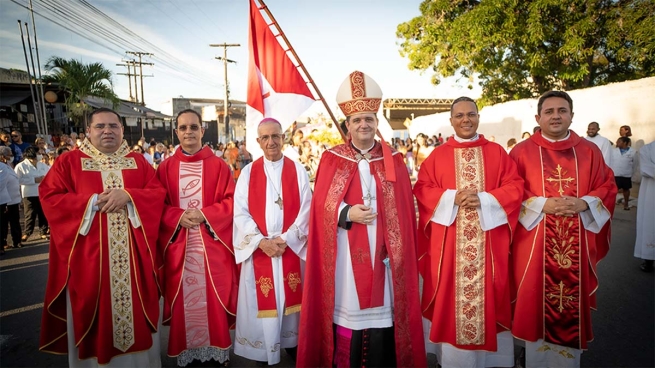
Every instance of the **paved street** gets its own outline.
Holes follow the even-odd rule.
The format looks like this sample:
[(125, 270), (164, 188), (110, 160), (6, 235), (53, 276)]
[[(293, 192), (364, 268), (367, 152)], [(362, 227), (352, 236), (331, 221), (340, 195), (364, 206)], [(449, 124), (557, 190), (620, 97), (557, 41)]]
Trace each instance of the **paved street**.
[[(598, 292), (599, 310), (592, 315), (596, 339), (590, 345), (590, 350), (582, 355), (582, 367), (655, 367), (655, 273), (642, 273), (639, 269), (640, 260), (633, 258), (634, 234), (636, 210), (624, 211), (619, 206), (612, 225), (612, 248), (608, 257), (600, 265), (600, 288)], [(38, 346), (43, 297), (47, 274), (47, 243), (38, 242), (24, 248), (8, 250), (0, 260), (0, 367), (54, 367), (67, 366), (67, 357), (38, 353)], [(233, 356), (232, 367), (256, 367), (255, 363)], [(162, 360), (164, 367), (175, 367), (175, 359), (167, 358), (163, 351)], [(293, 367), (293, 362), (285, 355), (279, 367)], [(166, 347), (168, 330), (164, 328), (162, 332), (162, 347)]]

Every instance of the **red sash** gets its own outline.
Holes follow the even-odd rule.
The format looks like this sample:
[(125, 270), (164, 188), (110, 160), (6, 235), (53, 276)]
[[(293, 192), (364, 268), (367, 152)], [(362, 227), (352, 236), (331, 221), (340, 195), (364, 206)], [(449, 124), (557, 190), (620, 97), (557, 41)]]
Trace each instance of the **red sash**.
[[(580, 235), (581, 228), (579, 216), (569, 217), (546, 215), (544, 262), (544, 315), (545, 341), (560, 345), (579, 348), (580, 330)], [(556, 151), (542, 149), (545, 197), (559, 197), (564, 195), (577, 197), (578, 176), (575, 159), (562, 159), (563, 156), (576, 157), (572, 151), (567, 156)]]
[[(277, 317), (277, 309), (273, 271), (271, 260), (261, 249), (256, 249), (253, 255), (254, 274), (255, 274), (258, 309), (258, 318)], [(266, 197), (267, 189), (267, 178), (263, 167), (264, 162), (262, 157), (253, 163), (251, 168), (248, 203), (251, 216), (264, 236), (268, 236), (266, 224), (266, 205), (276, 206), (269, 197), (263, 202), (254, 199), (261, 198), (262, 192)], [(300, 312), (302, 295), (300, 259), (292, 250), (288, 249), (282, 255), (283, 278), (285, 295), (285, 315)], [(282, 232), (286, 232), (296, 219), (300, 209), (300, 197), (298, 185), (296, 168), (293, 161), (285, 157), (282, 172), (283, 224)]]
[[(351, 228), (348, 232), (349, 247), (354, 276), (360, 307), (360, 309), (364, 309), (382, 306), (384, 302), (385, 266), (383, 261), (387, 256), (387, 251), (385, 246), (380, 211), (378, 211), (375, 258), (372, 265), (370, 247), (367, 230), (367, 225), (357, 223), (353, 223)], [(359, 173), (355, 173), (354, 177), (344, 198), (344, 201), (349, 204), (363, 204), (361, 182)], [(382, 193), (380, 189), (380, 184), (376, 181), (376, 198), (382, 199)], [(371, 172), (375, 178), (375, 174)]]

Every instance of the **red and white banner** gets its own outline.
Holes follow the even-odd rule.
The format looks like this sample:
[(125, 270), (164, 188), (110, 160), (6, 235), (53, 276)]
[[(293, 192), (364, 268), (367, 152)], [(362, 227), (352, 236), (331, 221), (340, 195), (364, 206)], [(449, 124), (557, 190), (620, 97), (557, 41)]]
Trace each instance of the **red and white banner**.
[(260, 157), (263, 153), (256, 142), (258, 124), (264, 117), (272, 117), (280, 122), (284, 131), (305, 111), (314, 103), (315, 99), (307, 84), (269, 27), (254, 1), (250, 0), (249, 49), (250, 55), (249, 60), (246, 117), (246, 139), (248, 151), (253, 155), (253, 159)]

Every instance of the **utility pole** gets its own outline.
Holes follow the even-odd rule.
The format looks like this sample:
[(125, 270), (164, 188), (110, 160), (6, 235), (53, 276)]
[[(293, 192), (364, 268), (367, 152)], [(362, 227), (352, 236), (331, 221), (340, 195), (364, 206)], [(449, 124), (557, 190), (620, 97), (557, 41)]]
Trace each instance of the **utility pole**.
[[(29, 0), (29, 9), (31, 16), (34, 35), (35, 51), (37, 58), (38, 73), (39, 83), (38, 82), (39, 89), (39, 93), (41, 105), (41, 109), (43, 118), (44, 132), (43, 131), (44, 137), (47, 141), (47, 135), (49, 134), (48, 129), (46, 112), (45, 101), (44, 102), (45, 96), (43, 86), (43, 81), (41, 72), (41, 68), (40, 57), (39, 55), (36, 28), (33, 9), (32, 6), (32, 0)], [(36, 70), (35, 73), (35, 80), (36, 78)]]
[(41, 135), (41, 127), (39, 121), (40, 121), (39, 112), (37, 105), (36, 93), (35, 89), (36, 87), (32, 85), (32, 75), (30, 71), (30, 65), (28, 61), (27, 52), (21, 20), (18, 20), (19, 30), (20, 30), (23, 47), (26, 65), (26, 68), (29, 80), (30, 88), (30, 92), (31, 92), (36, 124), (37, 128), (37, 134)]
[[(210, 44), (209, 47), (223, 47), (224, 49), (223, 57), (216, 57), (216, 59), (223, 61), (224, 65), (224, 90), (225, 94), (224, 103), (224, 117), (225, 131), (226, 143), (230, 140), (229, 117), (229, 112), (228, 108), (229, 100), (229, 95), (227, 69), (227, 63), (236, 63), (236, 61), (231, 60), (227, 59), (227, 47), (240, 47), (240, 44), (230, 44), (224, 43), (222, 44)], [(217, 132), (217, 140), (220, 136), (220, 133)], [(218, 145), (218, 139), (217, 142)]]
[[(126, 54), (130, 54), (135, 55), (139, 57), (139, 62), (133, 61), (132, 64), (135, 65), (135, 75), (136, 73), (136, 64), (140, 65), (139, 66), (139, 72), (141, 88), (141, 106), (145, 106), (144, 94), (143, 85), (143, 77), (149, 77), (143, 75), (142, 66), (145, 65), (154, 65), (154, 63), (146, 63), (142, 62), (142, 56), (153, 56), (155, 55), (151, 53), (130, 51), (126, 51)], [(152, 78), (152, 75), (148, 76)], [(137, 93), (135, 92), (135, 94), (139, 94)]]
[(132, 81), (131, 77), (135, 75), (135, 82), (136, 80), (136, 74), (132, 74), (131, 71), (129, 61), (128, 62), (127, 60), (128, 64), (116, 64), (116, 66), (124, 66), (128, 68), (127, 73), (117, 73), (117, 75), (124, 75), (128, 76), (129, 97), (131, 102), (135, 101), (133, 96), (132, 93), (132, 84), (131, 86)]

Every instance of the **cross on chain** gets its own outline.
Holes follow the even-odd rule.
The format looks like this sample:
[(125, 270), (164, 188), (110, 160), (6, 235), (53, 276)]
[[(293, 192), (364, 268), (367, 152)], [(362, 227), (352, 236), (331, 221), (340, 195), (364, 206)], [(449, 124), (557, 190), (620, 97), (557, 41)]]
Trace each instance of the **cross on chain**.
[(282, 199), (280, 195), (278, 195), (278, 197), (276, 201), (274, 203), (278, 205), (281, 211), (283, 208), (283, 203)]
[[(566, 171), (565, 169), (563, 173), (563, 168), (558, 164), (556, 169), (557, 173), (557, 177), (550, 177), (545, 180), (552, 183), (556, 181), (559, 186), (558, 193), (559, 191), (560, 196), (564, 194), (563, 185), (563, 181), (565, 186), (568, 186), (569, 183), (575, 180), (574, 178), (570, 177), (566, 178), (562, 178), (562, 174), (566, 175)], [(554, 175), (554, 170), (553, 173)]]
[(364, 195), (362, 198), (364, 200), (364, 204), (368, 207), (370, 207), (372, 203), (372, 200), (376, 199), (376, 197), (371, 196), (370, 190), (365, 197)]
[(552, 299), (559, 298), (559, 304), (558, 309), (561, 314), (564, 308), (564, 303), (568, 307), (570, 302), (574, 301), (576, 298), (570, 295), (564, 295), (565, 293), (570, 291), (570, 289), (565, 287), (563, 282), (561, 280), (558, 285), (559, 287), (559, 294), (552, 293), (546, 294), (547, 298)]

